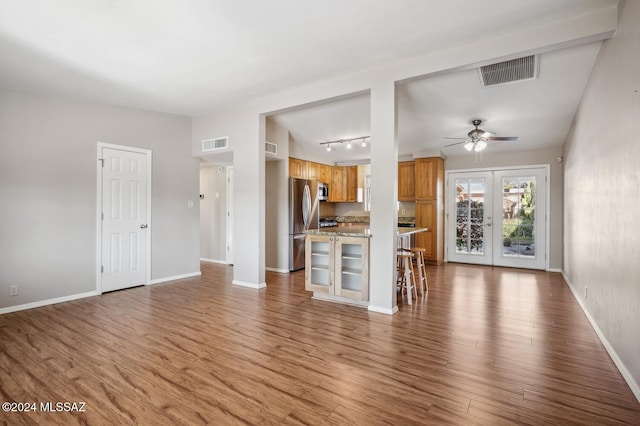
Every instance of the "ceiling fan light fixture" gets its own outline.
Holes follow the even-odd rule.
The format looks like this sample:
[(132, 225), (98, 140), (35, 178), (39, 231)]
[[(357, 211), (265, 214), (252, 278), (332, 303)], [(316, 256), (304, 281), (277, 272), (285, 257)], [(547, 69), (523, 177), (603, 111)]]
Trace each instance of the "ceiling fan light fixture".
[(473, 141), (470, 141), (464, 144), (464, 148), (468, 151), (470, 151), (474, 148), (475, 144)]
[(482, 151), (483, 150), (487, 147), (487, 142), (483, 140), (480, 140), (475, 143), (475, 151), (478, 152)]

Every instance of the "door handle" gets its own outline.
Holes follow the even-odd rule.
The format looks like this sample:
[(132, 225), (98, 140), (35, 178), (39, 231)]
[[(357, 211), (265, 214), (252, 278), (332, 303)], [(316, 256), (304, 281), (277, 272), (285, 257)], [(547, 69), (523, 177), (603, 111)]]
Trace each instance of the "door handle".
[(141, 224), (140, 227), (141, 229), (145, 229), (149, 226), (146, 224)]

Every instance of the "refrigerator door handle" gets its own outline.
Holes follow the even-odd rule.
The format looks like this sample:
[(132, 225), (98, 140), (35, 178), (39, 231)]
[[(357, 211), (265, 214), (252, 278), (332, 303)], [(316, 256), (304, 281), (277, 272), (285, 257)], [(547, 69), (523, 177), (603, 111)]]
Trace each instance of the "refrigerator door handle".
[(305, 185), (303, 192), (302, 203), (302, 209), (304, 228), (305, 230), (308, 229), (309, 222), (309, 218), (311, 207), (311, 197), (309, 187), (308, 185)]

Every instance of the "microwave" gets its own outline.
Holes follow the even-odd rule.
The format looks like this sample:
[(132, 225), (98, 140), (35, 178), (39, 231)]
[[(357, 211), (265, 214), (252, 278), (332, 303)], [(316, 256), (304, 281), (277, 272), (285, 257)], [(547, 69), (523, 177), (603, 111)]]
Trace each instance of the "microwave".
[(328, 184), (323, 182), (318, 182), (318, 200), (321, 201), (327, 201), (329, 196), (329, 191)]

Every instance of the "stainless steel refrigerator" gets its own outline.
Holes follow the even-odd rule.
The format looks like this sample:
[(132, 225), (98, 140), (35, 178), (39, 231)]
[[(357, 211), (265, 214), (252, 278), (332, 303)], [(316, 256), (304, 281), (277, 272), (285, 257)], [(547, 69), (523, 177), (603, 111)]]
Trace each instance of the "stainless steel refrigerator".
[(305, 264), (305, 235), (303, 232), (310, 229), (318, 229), (319, 225), (319, 212), (318, 181), (293, 178), (289, 178), (289, 266), (290, 272), (304, 268)]

